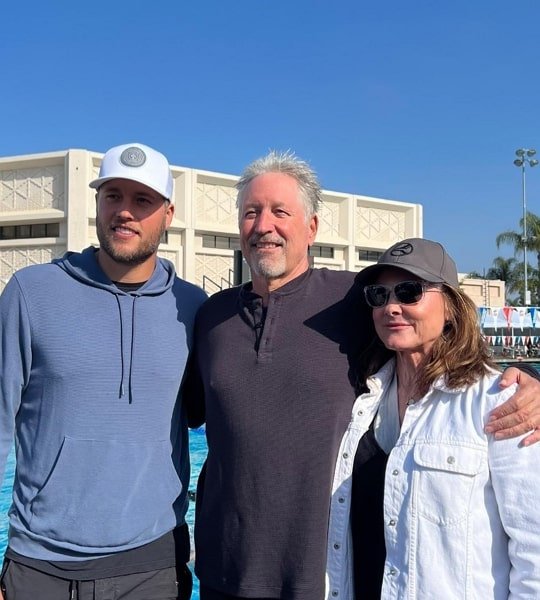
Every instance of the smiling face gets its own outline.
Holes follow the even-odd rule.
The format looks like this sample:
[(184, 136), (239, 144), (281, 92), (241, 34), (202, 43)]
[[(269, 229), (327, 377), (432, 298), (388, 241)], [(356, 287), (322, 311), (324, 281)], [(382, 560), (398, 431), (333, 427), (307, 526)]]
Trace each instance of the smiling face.
[[(447, 312), (444, 293), (440, 288), (427, 288), (422, 298), (416, 304), (400, 304), (392, 292), (386, 305), (382, 307), (373, 309), (372, 315), (375, 328), (378, 336), (386, 347), (399, 353), (410, 355), (416, 364), (428, 354), (436, 340), (442, 335), (444, 326), (447, 319)], [(418, 280), (418, 278), (403, 270), (396, 268), (388, 268), (383, 271), (376, 280), (377, 284), (393, 285), (403, 281)]]
[(256, 176), (243, 191), (239, 213), (240, 238), (243, 255), (251, 268), (254, 291), (263, 295), (269, 291), (280, 287), (309, 268), (308, 249), (313, 244), (317, 230), (318, 221), (316, 215), (307, 218), (305, 205), (296, 180), (287, 174), (271, 172)]
[(175, 208), (160, 195), (148, 186), (131, 180), (121, 179), (114, 179), (102, 184), (96, 195), (96, 225), (100, 248), (98, 260), (104, 271), (114, 281), (143, 281), (149, 278), (154, 268), (157, 252), (161, 237), (170, 224)]

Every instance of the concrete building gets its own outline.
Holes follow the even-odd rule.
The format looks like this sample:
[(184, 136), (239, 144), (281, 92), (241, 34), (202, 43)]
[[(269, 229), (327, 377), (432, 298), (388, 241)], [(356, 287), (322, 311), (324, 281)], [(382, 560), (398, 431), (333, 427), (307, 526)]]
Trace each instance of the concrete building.
[[(28, 265), (47, 262), (69, 250), (77, 251), (96, 243), (94, 191), (88, 187), (88, 182), (97, 177), (102, 154), (77, 149), (56, 152), (0, 158), (0, 291), (15, 270)], [(180, 276), (201, 286), (210, 294), (233, 284), (234, 250), (239, 247), (235, 187), (238, 176), (173, 166), (175, 215), (172, 225), (160, 247), (160, 255), (172, 261)], [(356, 271), (376, 260), (383, 250), (400, 239), (408, 237), (422, 237), (422, 205), (380, 199), (354, 194), (325, 191), (318, 236), (312, 251), (314, 265)]]
[(500, 280), (494, 280), (469, 278), (464, 274), (459, 274), (459, 280), (461, 289), (466, 292), (469, 297), (473, 300), (478, 307), (501, 307), (505, 306), (505, 282)]

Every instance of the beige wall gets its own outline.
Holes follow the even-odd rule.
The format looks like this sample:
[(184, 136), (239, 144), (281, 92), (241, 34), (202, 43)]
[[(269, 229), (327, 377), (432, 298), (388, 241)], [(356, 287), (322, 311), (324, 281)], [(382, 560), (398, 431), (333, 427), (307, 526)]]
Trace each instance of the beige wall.
[[(102, 155), (85, 150), (70, 150), (50, 153), (0, 158), (0, 225), (35, 223), (60, 223), (59, 237), (13, 240), (0, 240), (0, 290), (12, 273), (23, 266), (49, 261), (69, 250), (78, 251), (91, 244), (96, 244), (94, 191), (88, 187), (88, 182), (97, 176)], [(166, 244), (161, 245), (160, 254), (174, 263), (179, 275), (204, 287), (211, 294), (232, 282), (233, 250), (203, 247), (203, 235), (238, 237), (235, 182), (238, 176), (173, 166), (175, 215)], [(314, 258), (314, 265), (338, 269), (358, 270), (371, 263), (359, 260), (358, 249), (381, 251), (400, 239), (407, 237), (422, 237), (422, 205), (325, 190), (320, 217), (320, 226), (316, 244), (334, 248), (334, 258)]]
[(460, 275), (460, 286), (475, 303), (479, 307), (485, 306), (488, 307), (501, 307), (505, 306), (505, 282), (500, 280), (474, 279), (468, 278), (464, 275)]

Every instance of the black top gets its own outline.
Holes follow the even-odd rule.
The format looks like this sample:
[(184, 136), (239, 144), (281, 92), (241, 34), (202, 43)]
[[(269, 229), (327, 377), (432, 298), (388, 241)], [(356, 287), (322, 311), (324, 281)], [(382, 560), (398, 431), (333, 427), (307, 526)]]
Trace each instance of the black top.
[(359, 600), (380, 600), (386, 552), (384, 538), (384, 513), (383, 509), (385, 470), (388, 457), (377, 443), (372, 425), (361, 439), (356, 452), (353, 470), (351, 504), (351, 527), (353, 551), (353, 563), (355, 598)]
[(339, 444), (349, 422), (354, 401), (353, 344), (358, 335), (356, 289), (350, 290), (355, 274), (315, 268), (270, 294), (265, 316), (261, 298), (252, 292), (250, 284), (213, 295), (201, 308), (196, 325), (195, 348), (200, 380), (192, 375), (187, 385), (185, 397), (190, 397), (192, 426), (202, 419), (193, 403), (198, 385), (206, 403), (206, 429), (209, 453), (197, 495), (197, 514), (195, 530), (196, 572), (204, 585), (231, 595), (302, 600), (324, 599), (327, 531), (332, 479)]

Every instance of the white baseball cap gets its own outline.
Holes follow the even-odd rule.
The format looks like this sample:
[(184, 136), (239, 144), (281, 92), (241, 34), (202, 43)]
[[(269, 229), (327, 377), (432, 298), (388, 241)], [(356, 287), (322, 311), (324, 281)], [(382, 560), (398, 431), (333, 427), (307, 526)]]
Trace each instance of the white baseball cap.
[(90, 187), (96, 189), (107, 181), (118, 178), (132, 180), (144, 184), (169, 200), (172, 200), (173, 180), (169, 164), (164, 155), (145, 145), (138, 143), (132, 143), (114, 147), (107, 151), (103, 157), (100, 168), (99, 177), (89, 183)]

